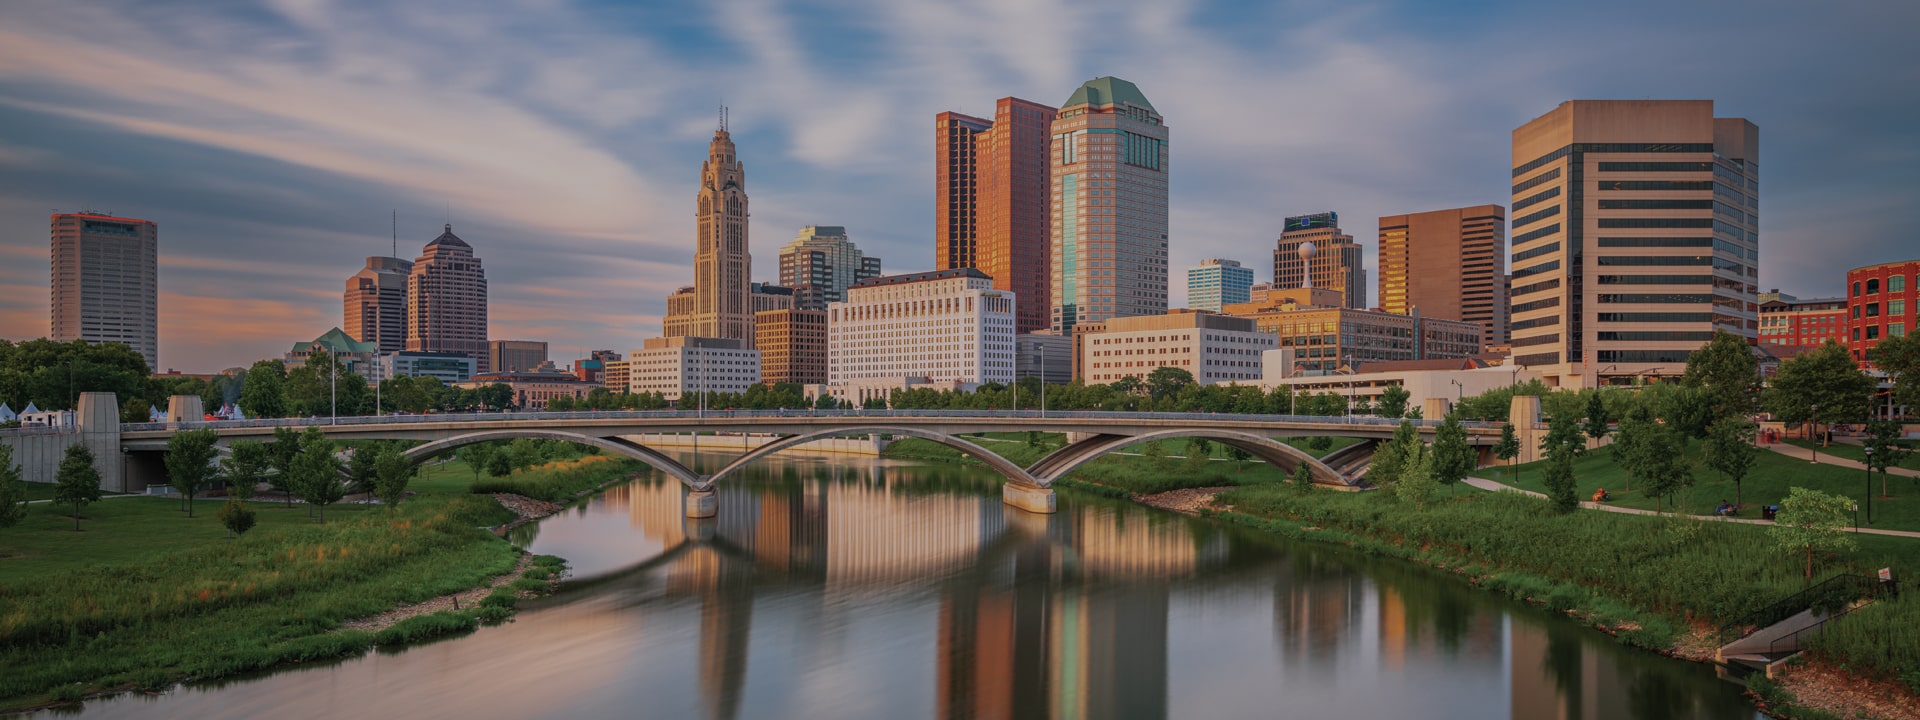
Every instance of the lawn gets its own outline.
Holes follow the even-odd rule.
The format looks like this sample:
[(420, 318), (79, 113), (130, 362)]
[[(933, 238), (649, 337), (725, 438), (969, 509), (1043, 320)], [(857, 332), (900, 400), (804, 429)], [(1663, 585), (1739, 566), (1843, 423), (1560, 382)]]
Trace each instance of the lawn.
[[(27, 517), (17, 526), (0, 531), (0, 586), (88, 565), (132, 563), (212, 543), (226, 542), (227, 532), (216, 515), (224, 499), (201, 499), (195, 502), (195, 517), (188, 518), (178, 499), (140, 496), (105, 499), (83, 506), (80, 532), (75, 532), (71, 506), (51, 503), (29, 504)], [(313, 525), (306, 506), (297, 503), (290, 509), (279, 503), (254, 502), (258, 524), (253, 533), (273, 532), (276, 528)], [(335, 504), (326, 508), (329, 522), (346, 521), (377, 506)]]
[[(1865, 464), (1865, 455), (1863, 446), (1840, 442), (1836, 442), (1826, 447), (1821, 447), (1817, 440), (1797, 439), (1788, 439), (1784, 442), (1800, 447), (1814, 450), (1821, 455), (1829, 455)], [(1920, 452), (1914, 452), (1895, 467), (1920, 470)]]
[[(1256, 458), (1237, 463), (1229, 460), (1224, 446), (1214, 442), (1206, 472), (1191, 473), (1186, 457), (1187, 439), (1171, 439), (1132, 445), (1083, 465), (1066, 479), (1071, 487), (1073, 480), (1143, 494), (1193, 487), (1263, 484), (1287, 481), (1286, 474)], [(1064, 443), (1064, 434), (1042, 433), (1038, 447), (1028, 445), (1026, 433), (986, 433), (983, 438), (970, 435), (966, 438), (1021, 466), (1030, 466)], [(885, 454), (890, 457), (952, 461), (961, 460), (959, 451), (931, 441), (915, 438), (899, 438), (891, 444)], [(1151, 444), (1158, 444), (1166, 456), (1165, 467), (1154, 468), (1151, 461), (1139, 455)], [(1344, 446), (1336, 440), (1334, 450)]]
[[(1801, 486), (1860, 499), (1866, 484), (1866, 471), (1812, 463), (1763, 449), (1756, 454), (1755, 466), (1741, 486), (1742, 517), (1759, 517), (1761, 506), (1777, 504), (1786, 496), (1789, 486)], [(1655, 500), (1629, 488), (1625, 471), (1613, 462), (1610, 449), (1602, 448), (1585, 454), (1574, 463), (1578, 498), (1588, 501), (1596, 488), (1605, 487), (1611, 495), (1610, 503), (1624, 507), (1654, 509)], [(1920, 531), (1920, 479), (1892, 476), (1886, 484), (1893, 497), (1881, 498), (1882, 477), (1877, 473), (1872, 481), (1874, 528)], [(1705, 466), (1700, 443), (1689, 442), (1684, 453), (1693, 470), (1694, 484), (1676, 495), (1678, 507), (1683, 512), (1709, 515), (1722, 500), (1733, 502), (1736, 498), (1735, 485)], [(1544, 461), (1509, 468), (1503, 465), (1483, 468), (1474, 474), (1529, 490), (1546, 492), (1542, 482)]]

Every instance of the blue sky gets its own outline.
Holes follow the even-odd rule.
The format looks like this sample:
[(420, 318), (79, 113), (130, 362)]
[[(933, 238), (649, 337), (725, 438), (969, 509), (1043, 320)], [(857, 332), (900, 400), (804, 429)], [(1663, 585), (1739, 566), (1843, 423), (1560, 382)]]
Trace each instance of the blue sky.
[(1234, 257), (1266, 274), (1282, 217), (1335, 209), (1347, 230), (1372, 248), (1378, 215), (1507, 201), (1510, 130), (1570, 98), (1706, 98), (1761, 127), (1762, 286), (1803, 295), (1837, 294), (1847, 267), (1920, 255), (1920, 51), (1909, 35), (1920, 23), (1920, 2), (1319, 2), (834, 0), (685, 3), (218, 1), (7, 0), (0, 17), (0, 338), (35, 338), (47, 333), (47, 214), (88, 208), (155, 220), (161, 228), (162, 367), (204, 372), (274, 356), (341, 323), (341, 285), (367, 255), (388, 253), (391, 210), (398, 210), (401, 254), (412, 258), (448, 218), (484, 260), (492, 287), (493, 337), (549, 340), (560, 363), (593, 348), (629, 349), (658, 332), (665, 294), (691, 278), (694, 189), (718, 105), (725, 102), (748, 174), (756, 276), (775, 280), (777, 250), (804, 224), (842, 225), (892, 273), (932, 266), (934, 115), (944, 109), (985, 115), (1006, 94), (1056, 104), (1087, 78), (1110, 74), (1138, 83), (1172, 129), (1171, 262), (1176, 271), (1207, 257)]

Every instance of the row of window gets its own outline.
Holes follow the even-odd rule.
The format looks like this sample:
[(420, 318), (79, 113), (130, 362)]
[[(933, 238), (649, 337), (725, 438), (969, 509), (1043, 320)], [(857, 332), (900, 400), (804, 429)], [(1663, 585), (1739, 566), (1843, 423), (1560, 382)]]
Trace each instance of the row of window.
[(1695, 341), (1703, 342), (1711, 340), (1713, 335), (1712, 331), (1602, 331), (1597, 333), (1597, 340), (1604, 341)]
[[(1862, 282), (1858, 281), (1854, 282), (1852, 288), (1854, 296), (1877, 294), (1881, 291), (1881, 283), (1879, 278), (1872, 278)], [(1907, 287), (1907, 278), (1902, 275), (1893, 275), (1888, 277), (1885, 286), (1887, 292), (1892, 293), (1905, 292)]]
[(1714, 209), (1714, 200), (1664, 199), (1600, 199), (1597, 208), (1604, 210), (1697, 210)]
[[(1709, 143), (1577, 143), (1566, 146), (1514, 168), (1512, 176), (1517, 178), (1526, 173), (1574, 153), (1713, 153), (1713, 145)], [(1613, 168), (1609, 165), (1694, 165), (1696, 171), (1711, 171), (1712, 162), (1684, 163), (1643, 163), (1621, 162), (1615, 163), (1601, 162), (1601, 171), (1619, 171), (1640, 170), (1644, 168)]]

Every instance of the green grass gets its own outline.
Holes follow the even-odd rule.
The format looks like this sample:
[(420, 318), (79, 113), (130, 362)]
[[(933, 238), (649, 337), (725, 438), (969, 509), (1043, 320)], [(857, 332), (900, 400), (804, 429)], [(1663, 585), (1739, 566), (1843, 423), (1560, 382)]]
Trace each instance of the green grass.
[[(82, 507), (81, 532), (75, 532), (71, 506), (52, 503), (29, 504), (27, 517), (17, 526), (0, 532), (0, 587), (88, 565), (134, 563), (197, 547), (226, 542), (227, 532), (216, 516), (223, 500), (201, 499), (195, 502), (195, 516), (189, 519), (177, 499), (154, 497), (126, 497), (105, 499)], [(316, 525), (306, 506), (254, 502), (258, 524), (252, 533), (274, 532), (279, 529)], [(327, 508), (328, 522), (348, 522), (365, 513), (380, 511), (377, 506), (335, 504)]]
[[(1123, 497), (1132, 494), (1148, 494), (1183, 488), (1273, 483), (1287, 481), (1286, 474), (1254, 457), (1242, 463), (1228, 461), (1225, 448), (1216, 443), (1212, 446), (1212, 457), (1219, 458), (1208, 462), (1206, 472), (1197, 474), (1187, 471), (1187, 440), (1156, 440), (1168, 457), (1168, 469), (1156, 469), (1140, 455), (1151, 442), (1134, 445), (1084, 464), (1068, 477), (1062, 486), (1085, 490), (1098, 486), (1120, 491), (1115, 493), (1100, 493)], [(1056, 433), (1043, 434), (1041, 447), (1027, 446), (1025, 433), (987, 433), (985, 441), (970, 435), (968, 439), (1016, 464), (1028, 467), (1064, 443), (1064, 436)], [(941, 444), (916, 438), (900, 438), (891, 443), (885, 453), (888, 457), (955, 462), (975, 462), (961, 457), (959, 451)]]
[(512, 493), (550, 502), (563, 503), (578, 494), (626, 476), (643, 468), (643, 464), (634, 460), (604, 455), (589, 455), (578, 458), (551, 462), (539, 467), (500, 477), (485, 477), (469, 486), (472, 493)]
[[(1757, 453), (1755, 465), (1741, 486), (1742, 517), (1758, 518), (1761, 506), (1779, 504), (1791, 486), (1801, 486), (1860, 499), (1867, 482), (1865, 470), (1844, 468), (1794, 459), (1763, 448)], [(1612, 461), (1611, 449), (1605, 447), (1584, 454), (1574, 463), (1578, 498), (1588, 500), (1596, 488), (1605, 487), (1611, 495), (1610, 504), (1623, 507), (1655, 509), (1655, 500), (1629, 488), (1625, 471)], [(1874, 528), (1920, 531), (1920, 479), (1892, 476), (1886, 483), (1893, 497), (1881, 498), (1882, 477), (1876, 472), (1873, 481)], [(1683, 512), (1709, 515), (1720, 501), (1734, 502), (1736, 495), (1733, 482), (1719, 478), (1704, 463), (1699, 443), (1688, 443), (1685, 453), (1695, 479), (1693, 486), (1676, 494), (1677, 507)], [(1515, 470), (1502, 465), (1483, 468), (1474, 474), (1533, 491), (1544, 492), (1543, 477), (1544, 462), (1518, 465), (1518, 482), (1514, 482)]]
[[(1817, 451), (1821, 455), (1829, 455), (1864, 464), (1866, 460), (1863, 446), (1835, 441), (1831, 446), (1822, 447), (1817, 440), (1795, 439), (1783, 440), (1789, 444)], [(1914, 452), (1894, 467), (1920, 470), (1920, 452)]]

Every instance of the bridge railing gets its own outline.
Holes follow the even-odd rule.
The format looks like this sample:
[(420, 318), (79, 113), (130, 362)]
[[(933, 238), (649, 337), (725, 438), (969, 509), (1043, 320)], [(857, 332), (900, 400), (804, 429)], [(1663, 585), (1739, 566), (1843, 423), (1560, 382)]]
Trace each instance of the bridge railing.
[[(1259, 414), (1096, 411), (980, 410), (826, 410), (792, 409), (788, 410), (676, 410), (532, 412), (492, 412), (324, 417), (133, 423), (121, 424), (122, 432), (179, 429), (226, 429), (325, 426), (379, 425), (419, 423), (655, 419), (740, 419), (830, 417), (866, 420), (897, 418), (922, 419), (952, 418), (977, 419), (1142, 420), (1237, 421), (1253, 422), (1337, 424), (1396, 427), (1403, 420), (1370, 416), (1318, 416)], [(1482, 421), (1462, 421), (1464, 428), (1498, 429), (1502, 424)], [(1439, 425), (1439, 420), (1419, 419), (1411, 421), (1418, 427), (1429, 428)]]

